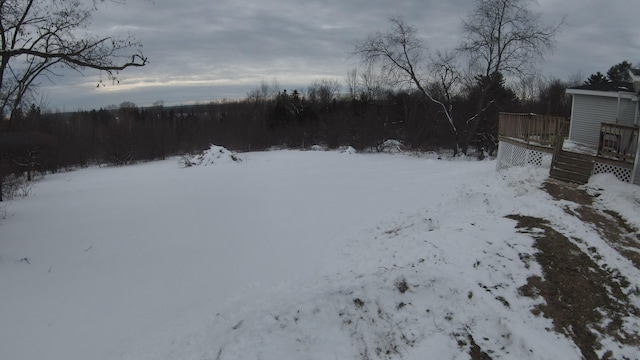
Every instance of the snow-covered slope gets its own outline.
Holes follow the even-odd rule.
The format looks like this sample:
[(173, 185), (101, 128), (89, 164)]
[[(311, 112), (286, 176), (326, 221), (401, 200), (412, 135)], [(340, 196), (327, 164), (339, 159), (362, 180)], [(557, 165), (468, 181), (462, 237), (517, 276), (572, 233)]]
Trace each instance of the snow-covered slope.
[[(589, 228), (566, 212), (567, 203), (555, 201), (540, 187), (546, 176), (544, 170), (514, 169), (497, 174), (494, 161), (445, 161), (400, 155), (286, 151), (243, 154), (243, 163), (222, 162), (215, 166), (182, 168), (173, 160), (120, 168), (92, 169), (49, 176), (35, 186), (34, 195), (7, 205), (6, 218), (0, 221), (0, 359), (289, 359), (466, 358), (482, 352), (496, 358), (579, 359), (581, 351), (566, 335), (552, 331), (553, 321), (530, 311), (543, 300), (521, 295), (518, 289), (543, 272), (533, 258), (537, 252), (532, 235), (516, 229), (517, 222), (504, 216), (516, 214), (548, 219), (564, 233), (586, 240), (609, 265), (637, 283), (640, 273), (631, 262), (619, 256)], [(599, 192), (603, 208), (616, 197), (629, 200), (617, 210), (623, 218), (635, 216), (634, 189), (609, 179), (600, 179), (590, 190)], [(618, 346), (613, 355), (633, 354), (633, 348)], [(631, 299), (638, 306), (637, 294)]]

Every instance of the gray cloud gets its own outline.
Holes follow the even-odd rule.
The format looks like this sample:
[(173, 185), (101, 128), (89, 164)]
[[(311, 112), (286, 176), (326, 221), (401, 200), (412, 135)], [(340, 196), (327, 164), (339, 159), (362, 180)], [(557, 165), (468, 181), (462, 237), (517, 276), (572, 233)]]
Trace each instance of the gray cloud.
[[(97, 108), (130, 100), (144, 106), (160, 99), (169, 105), (226, 98), (241, 98), (262, 80), (278, 79), (283, 88), (304, 87), (316, 79), (323, 77), (344, 78), (347, 71), (355, 66), (357, 59), (349, 56), (355, 42), (376, 31), (386, 31), (389, 17), (402, 16), (409, 23), (417, 27), (420, 35), (433, 50), (453, 49), (460, 40), (460, 21), (471, 9), (474, 1), (400, 0), (313, 0), (307, 1), (277, 0), (182, 0), (130, 0), (123, 5), (108, 2), (95, 13), (90, 30), (102, 35), (133, 34), (144, 44), (143, 50), (150, 62), (145, 68), (125, 70), (120, 85), (95, 88), (99, 75), (89, 71), (82, 77), (70, 72), (55, 81), (55, 86), (43, 81), (49, 107), (69, 110)], [(633, 0), (614, 0), (607, 2), (605, 11), (600, 0), (583, 0), (578, 4), (561, 0), (538, 0), (538, 9), (544, 12), (544, 21), (556, 22), (566, 14), (567, 22), (558, 38), (558, 46), (541, 67), (544, 74), (553, 77), (565, 78), (579, 70), (586, 75), (596, 71), (606, 71), (608, 67), (622, 60), (640, 61), (640, 43), (632, 26), (636, 21)]]

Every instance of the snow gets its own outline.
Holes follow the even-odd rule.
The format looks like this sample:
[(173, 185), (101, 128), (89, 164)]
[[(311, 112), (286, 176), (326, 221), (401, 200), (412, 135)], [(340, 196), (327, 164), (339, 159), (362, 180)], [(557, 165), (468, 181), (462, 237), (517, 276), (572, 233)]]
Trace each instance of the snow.
[(195, 165), (198, 166), (217, 165), (222, 163), (237, 162), (241, 162), (242, 160), (238, 155), (234, 153), (223, 147), (211, 144), (209, 148), (205, 150), (201, 153), (195, 156), (191, 159), (184, 165), (188, 166), (186, 167)]
[(597, 153), (597, 148), (569, 140), (565, 140), (563, 144), (563, 150), (578, 153), (595, 156)]
[(597, 202), (605, 208), (610, 209), (620, 214), (625, 221), (637, 229), (640, 229), (640, 192), (638, 186), (624, 182), (618, 181), (615, 175), (611, 174), (598, 174), (591, 177), (589, 183), (584, 187), (587, 191), (597, 196)]
[(317, 145), (312, 145), (310, 148), (311, 151), (325, 151), (328, 149), (324, 146), (320, 145), (315, 144)]
[(389, 153), (401, 153), (403, 148), (403, 145), (401, 141), (392, 139), (388, 139), (390, 140), (385, 140), (379, 147), (379, 151)]
[[(496, 358), (533, 359), (580, 359), (580, 352), (568, 338), (548, 330), (552, 322), (529, 311), (540, 301), (517, 295), (529, 276), (542, 274), (539, 265), (522, 261), (520, 255), (535, 253), (532, 236), (518, 232), (508, 214), (545, 217), (564, 232), (587, 240), (613, 268), (619, 268), (632, 279), (640, 279), (640, 272), (562, 208), (566, 203), (554, 201), (540, 187), (547, 175), (544, 169), (514, 168), (496, 173), (494, 161), (441, 161), (428, 157), (331, 151), (276, 151), (242, 154), (242, 163), (234, 162), (223, 148), (211, 147), (201, 161), (216, 165), (181, 168), (175, 159), (117, 168), (93, 168), (48, 176), (33, 187), (31, 196), (4, 205), (5, 218), (0, 220), (0, 359), (141, 359), (327, 359), (394, 358), (413, 359), (434, 358), (469, 359), (469, 333), (480, 347)], [(598, 192), (599, 206), (615, 208), (625, 220), (638, 222), (639, 200), (637, 188), (600, 175), (587, 185), (589, 191)], [(633, 354), (633, 349), (621, 348), (615, 355)]]
[(340, 148), (340, 152), (346, 154), (353, 154), (357, 153), (357, 150), (354, 148), (350, 146), (348, 146), (341, 149)]

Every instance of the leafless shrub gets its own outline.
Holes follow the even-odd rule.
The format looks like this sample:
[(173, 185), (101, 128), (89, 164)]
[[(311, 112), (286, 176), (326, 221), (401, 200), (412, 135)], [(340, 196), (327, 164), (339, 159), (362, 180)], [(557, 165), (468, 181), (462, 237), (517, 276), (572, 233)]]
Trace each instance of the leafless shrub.
[(33, 183), (27, 180), (25, 176), (11, 174), (2, 178), (2, 184), (0, 184), (2, 187), (3, 200), (11, 200), (17, 197), (24, 197), (28, 196), (31, 192)]

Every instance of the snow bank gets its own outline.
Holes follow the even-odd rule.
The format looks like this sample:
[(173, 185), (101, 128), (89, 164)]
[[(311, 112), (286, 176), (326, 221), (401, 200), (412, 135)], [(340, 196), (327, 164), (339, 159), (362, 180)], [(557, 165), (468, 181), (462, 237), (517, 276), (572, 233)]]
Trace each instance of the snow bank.
[(401, 141), (392, 139), (388, 139), (390, 140), (386, 140), (376, 148), (378, 152), (391, 153), (401, 153), (403, 150), (403, 145)]
[(591, 177), (588, 184), (584, 186), (589, 193), (596, 195), (597, 203), (604, 207), (612, 210), (616, 212), (629, 224), (633, 226), (640, 234), (640, 186), (620, 181), (614, 174), (598, 174)]
[(193, 157), (187, 160), (186, 166), (201, 166), (216, 165), (224, 163), (233, 163), (240, 162), (243, 160), (236, 154), (223, 147), (211, 144), (209, 148), (200, 154)]
[(322, 145), (319, 145), (315, 144), (317, 145), (312, 145), (309, 149), (309, 150), (314, 151), (326, 151), (327, 149), (327, 147)]
[(345, 146), (347, 147), (340, 148), (340, 153), (347, 154), (356, 154), (357, 152), (358, 151), (354, 148), (350, 146)]

